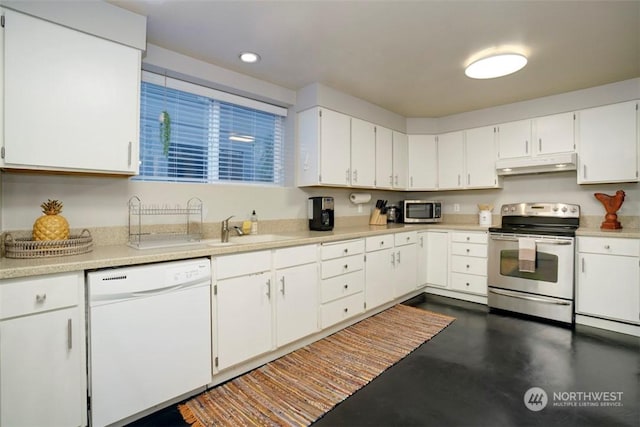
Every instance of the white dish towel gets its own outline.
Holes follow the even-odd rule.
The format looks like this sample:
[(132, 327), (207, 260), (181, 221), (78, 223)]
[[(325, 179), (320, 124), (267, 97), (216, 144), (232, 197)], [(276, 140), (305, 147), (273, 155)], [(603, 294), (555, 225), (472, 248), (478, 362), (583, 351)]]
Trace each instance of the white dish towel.
[(535, 272), (536, 266), (536, 244), (535, 239), (529, 238), (518, 238), (519, 255), (518, 259), (519, 263), (519, 271), (524, 272)]

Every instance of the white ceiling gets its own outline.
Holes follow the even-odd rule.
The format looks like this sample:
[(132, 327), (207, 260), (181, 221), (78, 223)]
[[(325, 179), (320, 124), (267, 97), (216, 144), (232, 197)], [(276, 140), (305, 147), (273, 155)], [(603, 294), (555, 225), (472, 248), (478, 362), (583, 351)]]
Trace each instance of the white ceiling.
[[(148, 42), (229, 69), (294, 90), (318, 82), (365, 100), (406, 117), (439, 117), (494, 106), (640, 77), (640, 1), (393, 1), (268, 1), (113, 0), (109, 2), (148, 17)], [(464, 66), (477, 52), (515, 44), (525, 48), (529, 58), (528, 66), (513, 75), (491, 80), (471, 80), (464, 75)], [(253, 65), (239, 63), (238, 53), (253, 50), (261, 55), (263, 61)]]

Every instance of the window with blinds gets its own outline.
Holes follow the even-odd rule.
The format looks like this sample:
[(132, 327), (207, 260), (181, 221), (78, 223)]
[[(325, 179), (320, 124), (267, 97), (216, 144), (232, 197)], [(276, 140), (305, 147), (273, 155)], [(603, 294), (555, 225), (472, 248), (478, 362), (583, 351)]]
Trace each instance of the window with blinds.
[(141, 88), (140, 155), (140, 172), (135, 180), (154, 181), (211, 183), (217, 182), (284, 184), (284, 121), (286, 109), (158, 75), (144, 72)]

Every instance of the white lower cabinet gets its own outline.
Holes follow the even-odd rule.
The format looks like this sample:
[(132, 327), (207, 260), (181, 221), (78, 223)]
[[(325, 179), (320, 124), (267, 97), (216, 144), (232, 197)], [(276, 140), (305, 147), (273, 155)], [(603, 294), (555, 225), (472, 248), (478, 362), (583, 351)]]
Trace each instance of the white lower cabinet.
[(394, 272), (395, 292), (396, 297), (405, 295), (417, 289), (417, 232), (403, 232), (394, 234), (395, 256)]
[(392, 300), (394, 297), (394, 266), (395, 260), (394, 239), (394, 235), (384, 235), (368, 237), (365, 244), (366, 250), (366, 267), (365, 271), (366, 285), (365, 297), (366, 305), (368, 309), (374, 308)]
[(214, 300), (212, 325), (214, 349), (218, 369), (224, 369), (271, 350), (273, 346), (272, 301), (274, 289), (272, 281), (270, 250), (217, 257), (213, 259), (214, 289), (213, 296)]
[(79, 426), (86, 425), (86, 367), (84, 305), (84, 274), (80, 272), (18, 279), (3, 280), (0, 284), (0, 425), (5, 426)]
[(322, 328), (326, 328), (363, 312), (365, 303), (364, 294), (364, 239), (353, 240), (322, 244), (320, 249), (321, 257), (321, 292), (322, 298), (320, 308), (320, 320)]
[[(576, 304), (576, 314), (598, 318), (640, 325), (640, 240), (636, 239), (588, 237), (578, 237), (578, 252)], [(575, 320), (580, 324), (580, 317)]]
[[(420, 236), (425, 239), (425, 250), (420, 252), (426, 255), (426, 275), (423, 269), (422, 274), (426, 276), (426, 285), (444, 288), (448, 288), (448, 275), (449, 233), (446, 231), (429, 231)], [(420, 263), (425, 262), (425, 259), (420, 259)]]
[(318, 320), (318, 288), (319, 278), (317, 258), (318, 245), (310, 245), (276, 250), (274, 254), (274, 260), (276, 284), (276, 328), (277, 346), (282, 346), (315, 332), (319, 329)]
[(483, 232), (451, 232), (451, 277), (450, 286), (452, 290), (465, 292), (487, 296), (487, 233)]

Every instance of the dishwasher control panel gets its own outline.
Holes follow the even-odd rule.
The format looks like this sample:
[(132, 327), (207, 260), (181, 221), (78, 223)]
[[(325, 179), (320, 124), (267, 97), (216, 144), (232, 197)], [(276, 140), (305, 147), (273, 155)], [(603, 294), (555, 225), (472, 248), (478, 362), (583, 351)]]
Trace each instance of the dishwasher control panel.
[(166, 270), (165, 284), (170, 286), (173, 285), (207, 279), (211, 276), (210, 264), (208, 260), (196, 263), (171, 267)]

